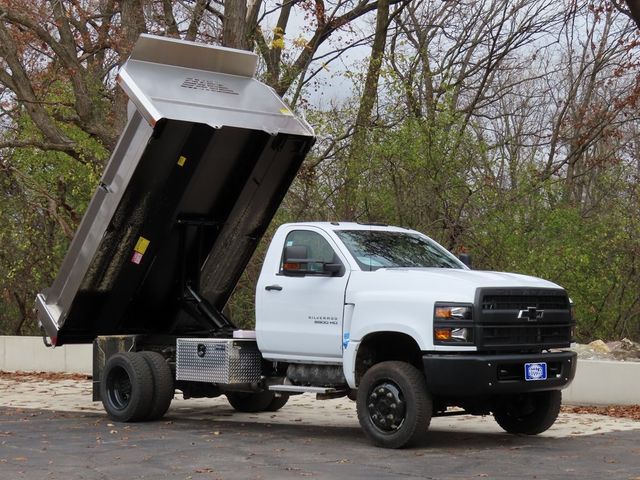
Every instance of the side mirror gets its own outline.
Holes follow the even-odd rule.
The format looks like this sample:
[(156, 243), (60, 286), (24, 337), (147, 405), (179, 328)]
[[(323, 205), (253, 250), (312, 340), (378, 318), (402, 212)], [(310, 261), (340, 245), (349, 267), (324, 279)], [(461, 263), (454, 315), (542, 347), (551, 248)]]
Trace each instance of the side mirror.
[(303, 245), (293, 245), (289, 246), (286, 246), (284, 250), (284, 263), (298, 263), (308, 259), (308, 248)]
[(470, 254), (466, 253), (461, 253), (458, 255), (458, 259), (470, 269), (472, 269), (472, 258)]
[(338, 275), (342, 272), (343, 268), (342, 264), (327, 263), (314, 259), (297, 259), (289, 258), (283, 264), (282, 273), (289, 276), (302, 276), (306, 275), (329, 276), (334, 276)]
[(331, 276), (337, 275), (341, 273), (343, 269), (343, 265), (338, 263), (324, 263), (323, 266), (323, 270), (326, 272), (331, 274)]
[(310, 260), (308, 257), (308, 250), (306, 246), (300, 245), (294, 246), (286, 246), (284, 250), (284, 256), (283, 260), (282, 273), (289, 276), (303, 276), (308, 273)]
[(338, 263), (326, 263), (316, 259), (307, 258), (307, 248), (304, 246), (285, 246), (282, 273), (289, 276), (317, 275), (332, 276), (340, 274), (344, 267)]
[(285, 275), (296, 276), (303, 276), (307, 274), (323, 274), (323, 264), (317, 260), (313, 259), (287, 258), (283, 263), (282, 271)]

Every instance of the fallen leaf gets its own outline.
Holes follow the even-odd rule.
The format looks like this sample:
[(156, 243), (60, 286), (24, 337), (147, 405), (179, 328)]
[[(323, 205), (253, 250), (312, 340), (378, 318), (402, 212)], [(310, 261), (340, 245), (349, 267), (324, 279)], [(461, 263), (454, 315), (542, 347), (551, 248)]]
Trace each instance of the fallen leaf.
[(207, 467), (203, 468), (202, 468), (194, 470), (195, 473), (214, 473), (216, 472), (212, 469)]

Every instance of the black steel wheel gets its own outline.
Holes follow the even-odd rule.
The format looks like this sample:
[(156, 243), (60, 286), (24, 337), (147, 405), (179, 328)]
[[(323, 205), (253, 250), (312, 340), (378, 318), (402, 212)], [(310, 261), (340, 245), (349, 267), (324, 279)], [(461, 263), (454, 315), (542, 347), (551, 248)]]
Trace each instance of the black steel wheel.
[(164, 357), (160, 353), (148, 351), (139, 353), (147, 362), (151, 370), (153, 382), (153, 396), (145, 420), (157, 420), (163, 417), (168, 410), (175, 393), (174, 380), (172, 372)]
[(149, 405), (153, 396), (153, 383), (151, 369), (145, 359), (139, 353), (128, 352), (124, 353), (118, 353), (110, 357), (105, 366), (100, 384), (100, 392), (104, 408), (111, 419), (122, 422), (132, 422), (144, 419), (148, 413)]
[(560, 411), (562, 396), (559, 390), (550, 391), (534, 392), (519, 394), (504, 398), (495, 405), (493, 414), (496, 421), (507, 433), (517, 434), (536, 435), (549, 429), (555, 422)]
[(289, 394), (283, 393), (275, 394), (272, 400), (267, 407), (266, 410), (267, 411), (275, 412), (285, 406), (289, 399)]
[(227, 392), (226, 395), (230, 404), (236, 411), (250, 413), (262, 412), (267, 410), (275, 396), (273, 392), (267, 391), (249, 393), (245, 392)]
[(358, 387), (357, 400), (357, 411), (360, 424), (366, 436), (377, 446), (388, 448), (400, 448), (418, 443), (426, 436), (432, 413), (432, 405), (431, 398), (427, 391), (425, 380), (422, 373), (412, 365), (404, 362), (390, 361), (377, 364), (367, 370)]
[(376, 384), (369, 392), (367, 409), (372, 422), (378, 429), (384, 432), (393, 432), (401, 429), (406, 417), (406, 403), (403, 394), (397, 384), (391, 381), (387, 380)]

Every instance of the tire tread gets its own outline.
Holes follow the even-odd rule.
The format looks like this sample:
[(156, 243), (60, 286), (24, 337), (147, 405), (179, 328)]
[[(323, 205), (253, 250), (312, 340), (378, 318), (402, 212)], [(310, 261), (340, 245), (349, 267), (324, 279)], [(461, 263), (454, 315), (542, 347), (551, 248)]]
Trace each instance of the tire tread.
[[(103, 372), (103, 377), (100, 384), (100, 391), (103, 405), (110, 418), (116, 421), (125, 422), (136, 422), (144, 419), (147, 414), (149, 406), (154, 393), (152, 374), (151, 370), (146, 360), (139, 354), (135, 352), (121, 352), (113, 355), (108, 359)], [(119, 367), (124, 369), (129, 375), (132, 386), (132, 391), (130, 403), (124, 410), (117, 410), (112, 407), (109, 402), (106, 388), (108, 375), (113, 367)]]
[(152, 375), (154, 391), (149, 410), (145, 419), (150, 421), (157, 420), (163, 417), (169, 408), (175, 393), (174, 381), (171, 369), (164, 358), (160, 353), (149, 351), (139, 352), (149, 365)]
[(274, 412), (279, 410), (286, 405), (290, 397), (287, 393), (283, 393), (278, 396), (274, 396), (272, 400), (267, 407), (266, 411)]
[(266, 411), (270, 405), (274, 398), (273, 392), (267, 391), (262, 391), (260, 392), (249, 393), (235, 392), (230, 392), (226, 393), (227, 398), (231, 406), (237, 411), (247, 413), (254, 413)]
[[(421, 443), (426, 437), (432, 414), (432, 402), (426, 386), (426, 382), (422, 372), (409, 363), (398, 361), (385, 361), (372, 366), (364, 375), (358, 389), (357, 402), (358, 419), (365, 434), (376, 446), (388, 448), (403, 448)], [(366, 406), (369, 389), (377, 380), (387, 378), (397, 383), (403, 383), (406, 391), (403, 390), (405, 397), (412, 397), (407, 399), (407, 406), (415, 410), (411, 415), (414, 419), (412, 423), (406, 425), (394, 435), (381, 434), (371, 422)], [(397, 385), (402, 389), (403, 385)]]
[(535, 392), (531, 395), (537, 395), (541, 400), (541, 408), (525, 418), (519, 418), (511, 416), (503, 409), (497, 409), (493, 414), (496, 421), (506, 432), (514, 434), (537, 435), (549, 429), (555, 422), (559, 414), (562, 400), (562, 395), (560, 390)]

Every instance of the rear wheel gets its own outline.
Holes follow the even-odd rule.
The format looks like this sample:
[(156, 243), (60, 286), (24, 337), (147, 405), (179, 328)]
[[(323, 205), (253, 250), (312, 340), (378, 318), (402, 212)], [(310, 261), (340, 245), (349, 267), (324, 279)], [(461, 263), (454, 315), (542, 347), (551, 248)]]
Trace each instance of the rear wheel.
[(426, 436), (432, 413), (432, 402), (422, 373), (414, 366), (405, 362), (389, 361), (377, 364), (366, 371), (358, 387), (357, 398), (357, 411), (360, 424), (366, 436), (377, 446), (388, 448), (399, 448), (418, 443)]
[(511, 396), (506, 398), (495, 407), (493, 415), (497, 423), (508, 433), (517, 434), (535, 435), (544, 432), (552, 426), (557, 418), (561, 407), (561, 391), (555, 390), (553, 391), (533, 392)]
[(276, 412), (280, 409), (285, 406), (289, 399), (289, 394), (283, 393), (275, 394), (272, 401), (269, 404), (266, 409), (266, 411)]
[(153, 382), (153, 388), (154, 392), (145, 420), (156, 420), (162, 418), (168, 409), (174, 396), (175, 391), (173, 375), (171, 369), (162, 355), (156, 352), (147, 351), (139, 353), (147, 362), (151, 370)]
[(226, 395), (230, 404), (236, 411), (250, 413), (266, 411), (270, 405), (274, 400), (274, 393), (269, 391), (265, 391), (261, 392), (254, 392), (250, 393), (240, 392), (227, 392)]
[(153, 397), (153, 382), (151, 369), (145, 359), (140, 354), (132, 352), (118, 353), (110, 357), (106, 363), (100, 385), (100, 392), (103, 405), (110, 418), (122, 422), (130, 422), (142, 420), (147, 415), (150, 403)]

